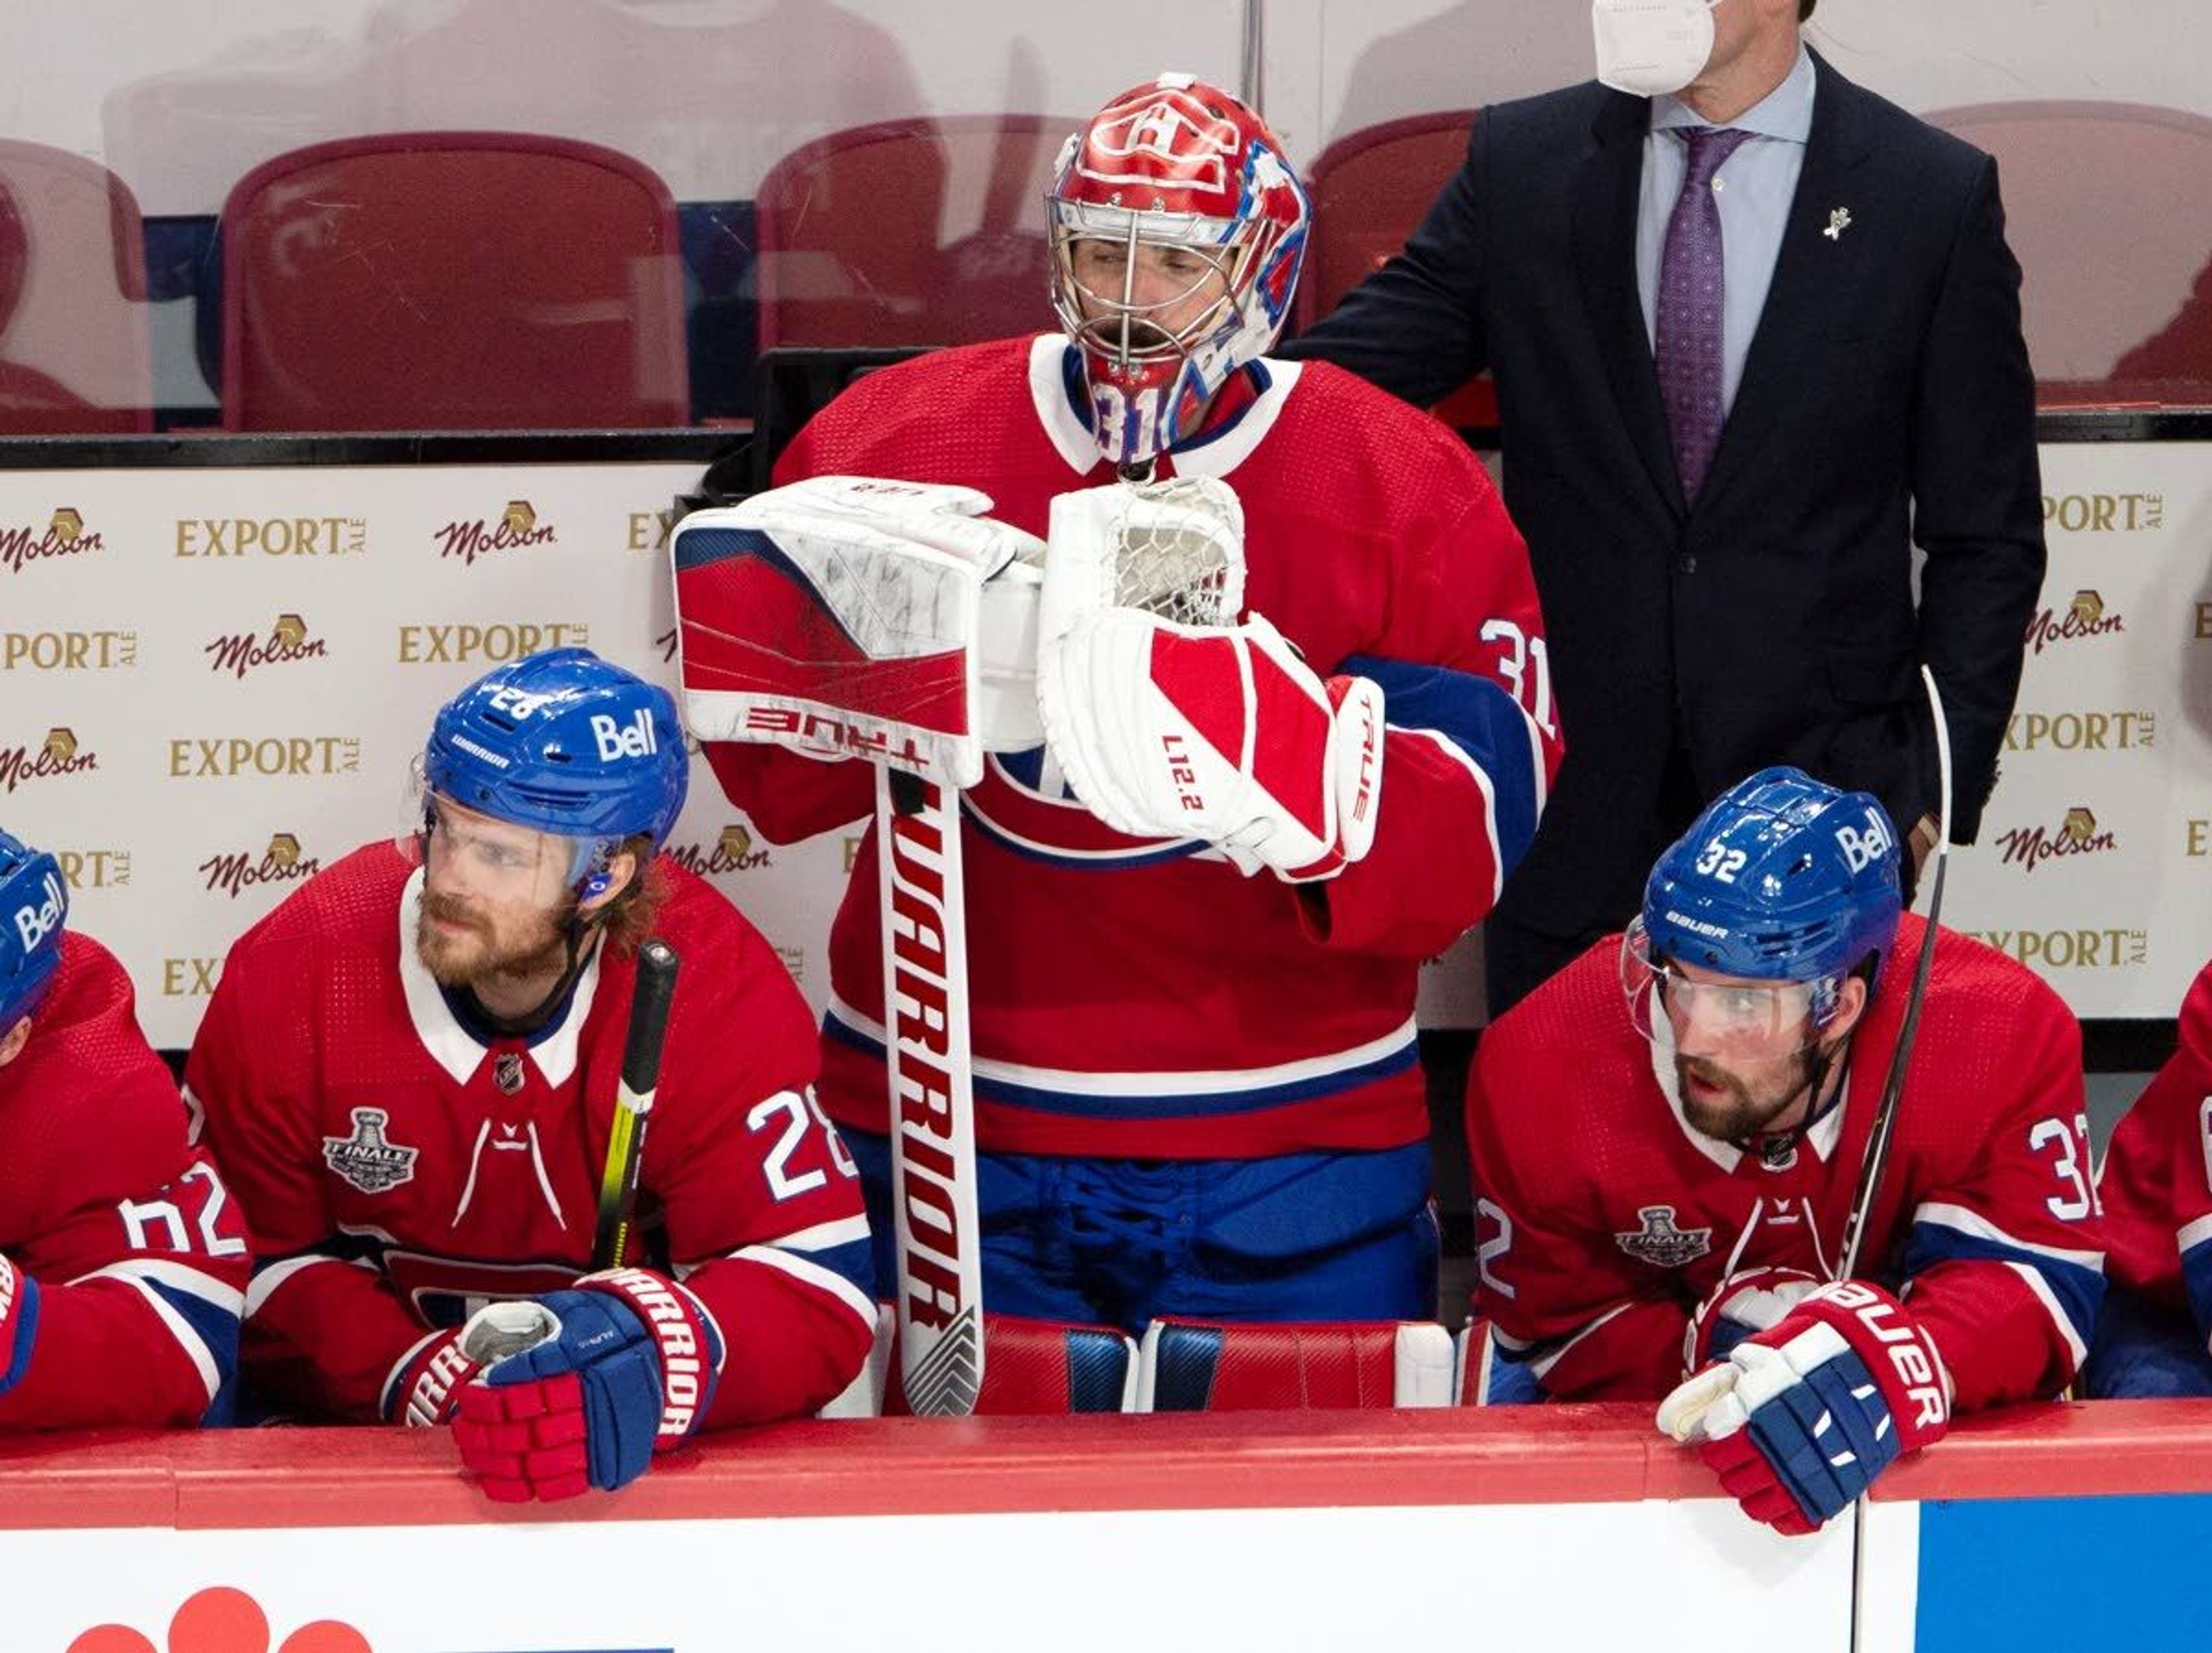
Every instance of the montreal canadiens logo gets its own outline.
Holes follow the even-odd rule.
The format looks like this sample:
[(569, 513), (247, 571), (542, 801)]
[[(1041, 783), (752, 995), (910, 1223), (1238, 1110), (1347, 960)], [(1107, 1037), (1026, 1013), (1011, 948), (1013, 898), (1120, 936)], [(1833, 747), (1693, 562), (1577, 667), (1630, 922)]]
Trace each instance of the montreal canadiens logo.
[(323, 1155), (331, 1171), (365, 1194), (376, 1194), (411, 1181), (419, 1150), (390, 1142), (384, 1133), (390, 1117), (383, 1109), (361, 1108), (351, 1110), (353, 1130), (349, 1137), (323, 1137)]
[(1710, 1253), (1711, 1231), (1710, 1227), (1685, 1231), (1675, 1226), (1675, 1210), (1671, 1205), (1641, 1207), (1637, 1214), (1642, 1227), (1637, 1231), (1616, 1232), (1613, 1237), (1621, 1250), (1633, 1259), (1659, 1268), (1679, 1268)]
[(1099, 821), (1066, 785), (1043, 747), (1015, 753), (987, 755), (981, 781), (962, 794), (963, 811), (981, 832), (1017, 853), (1071, 866), (1121, 867), (1217, 851), (1197, 839), (1175, 837), (1139, 838), (1125, 836)]

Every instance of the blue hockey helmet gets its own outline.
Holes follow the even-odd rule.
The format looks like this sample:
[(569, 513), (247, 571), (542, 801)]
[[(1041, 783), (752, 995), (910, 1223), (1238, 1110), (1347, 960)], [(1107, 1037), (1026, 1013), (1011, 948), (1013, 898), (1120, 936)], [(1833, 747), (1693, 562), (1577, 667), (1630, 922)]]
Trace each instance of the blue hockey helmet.
[(593, 854), (602, 854), (627, 837), (643, 833), (658, 849), (675, 824), (688, 791), (689, 758), (674, 701), (668, 692), (580, 647), (546, 650), (499, 668), (464, 690), (439, 710), (424, 753), (422, 777), (430, 793), (483, 815), (569, 839), (580, 848), (573, 878), (581, 878)]
[[(1897, 834), (1881, 804), (1869, 793), (1842, 791), (1790, 767), (1762, 770), (1725, 791), (1656, 862), (1648, 879), (1639, 925), (1650, 954), (1738, 978), (1832, 984), (1872, 956), (1877, 965), (1893, 943), (1902, 908)], [(1816, 999), (1815, 1017), (1826, 1018)]]
[(50, 854), (33, 850), (4, 831), (0, 831), (0, 1037), (36, 1006), (58, 970), (68, 906), (67, 886), (57, 859)]

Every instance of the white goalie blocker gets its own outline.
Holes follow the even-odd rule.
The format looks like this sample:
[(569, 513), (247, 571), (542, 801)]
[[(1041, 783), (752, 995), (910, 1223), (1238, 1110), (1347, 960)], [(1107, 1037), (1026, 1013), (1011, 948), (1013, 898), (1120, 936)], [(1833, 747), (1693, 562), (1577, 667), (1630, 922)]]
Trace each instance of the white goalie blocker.
[(679, 623), (679, 666), (687, 723), (700, 740), (773, 743), (819, 759), (866, 758), (943, 785), (966, 787), (981, 778), (983, 752), (1035, 746), (1042, 738), (1033, 687), (1042, 542), (984, 515), (992, 501), (971, 488), (824, 476), (684, 517), (671, 538)]

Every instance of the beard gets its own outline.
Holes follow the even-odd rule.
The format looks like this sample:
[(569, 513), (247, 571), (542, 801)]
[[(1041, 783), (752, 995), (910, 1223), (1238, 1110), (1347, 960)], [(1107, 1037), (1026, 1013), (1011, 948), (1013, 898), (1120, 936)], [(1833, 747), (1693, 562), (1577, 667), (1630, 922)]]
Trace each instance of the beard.
[[(525, 925), (503, 925), (495, 917), (474, 911), (468, 904), (425, 890), (421, 896), (414, 943), (418, 958), (435, 981), (446, 988), (472, 988), (492, 977), (507, 976), (522, 978), (549, 973), (557, 975), (568, 965), (564, 913), (538, 914)], [(440, 928), (438, 921), (458, 927)]]
[(1801, 1048), (1780, 1061), (1761, 1064), (1765, 1073), (1751, 1077), (1704, 1058), (1675, 1057), (1674, 1066), (1684, 1117), (1695, 1131), (1717, 1141), (1739, 1143), (1765, 1133), (1806, 1096), (1820, 1068), (1819, 1048)]

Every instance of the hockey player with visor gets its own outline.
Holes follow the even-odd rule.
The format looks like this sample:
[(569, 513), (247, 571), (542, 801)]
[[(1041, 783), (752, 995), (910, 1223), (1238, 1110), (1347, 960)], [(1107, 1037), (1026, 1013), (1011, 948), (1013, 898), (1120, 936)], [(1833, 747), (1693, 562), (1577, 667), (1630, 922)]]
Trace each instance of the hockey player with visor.
[(1849, 1506), (1889, 1462), (1940, 1438), (1953, 1414), (2060, 1392), (2075, 1374), (2102, 1291), (2102, 1242), (2089, 1176), (2077, 1024), (2048, 986), (2005, 955), (1942, 929), (1887, 1133), (1876, 1129), (1909, 1012), (1924, 921), (1900, 912), (1896, 836), (1877, 800), (1776, 768), (1731, 787), (1654, 866), (1639, 918), (1625, 936), (1599, 943), (1485, 1031), (1470, 1079), (1468, 1121), (1478, 1218), (1477, 1387), (1483, 1400), (1657, 1400), (1661, 1430), (1697, 1449), (1750, 1515), (1787, 1532), (1810, 1531)]
[[(581, 649), (558, 649), (498, 668), (441, 708), (415, 771), (407, 836), (368, 846), (313, 877), (233, 947), (187, 1068), (212, 1140), (239, 1165), (238, 1190), (266, 1262), (255, 1279), (245, 1338), (248, 1374), (264, 1405), (304, 1419), (452, 1425), (464, 1460), (495, 1498), (550, 1498), (622, 1486), (700, 1429), (811, 1412), (855, 1376), (873, 1330), (866, 1226), (849, 1160), (811, 1095), (817, 1059), (805, 1006), (771, 949), (719, 893), (660, 854), (686, 798), (689, 753), (668, 693)], [(644, 960), (668, 948), (685, 964), (642, 1105), (627, 1049)], [(634, 1185), (646, 1235), (597, 1219), (610, 1184)], [(652, 1109), (649, 1144), (618, 1119), (641, 1105)]]

